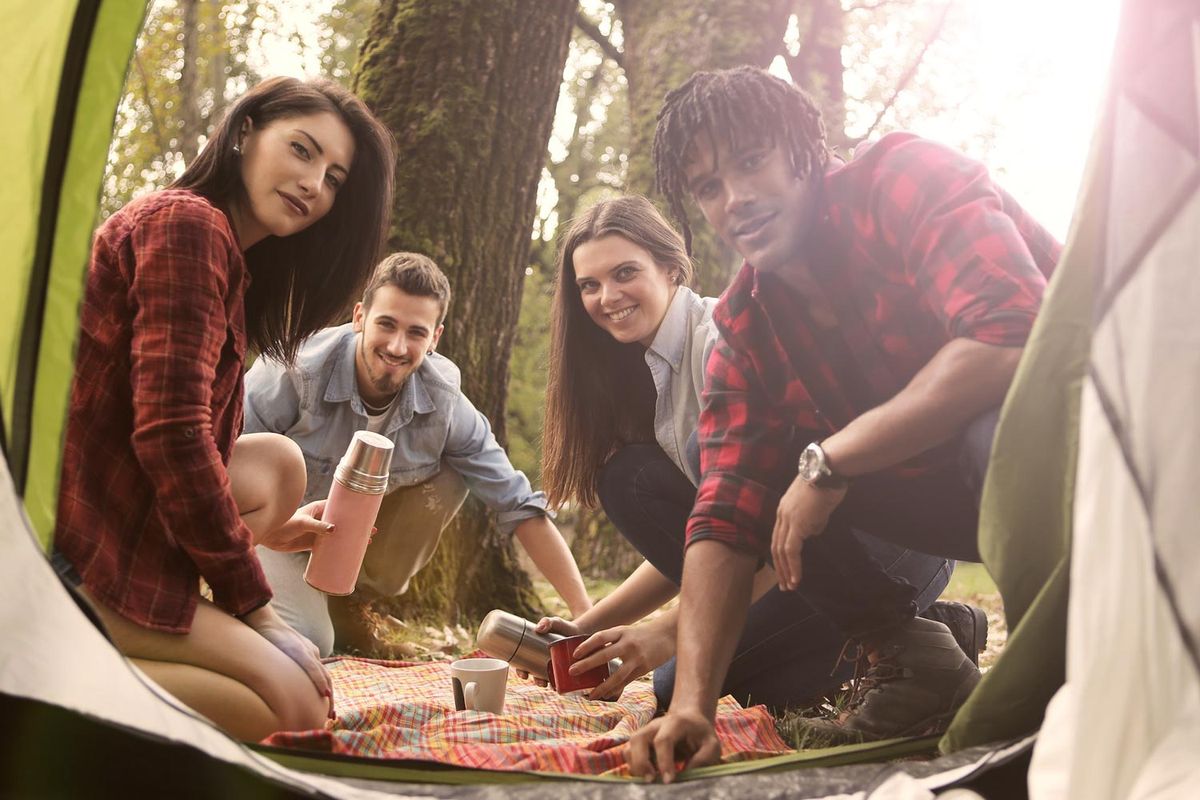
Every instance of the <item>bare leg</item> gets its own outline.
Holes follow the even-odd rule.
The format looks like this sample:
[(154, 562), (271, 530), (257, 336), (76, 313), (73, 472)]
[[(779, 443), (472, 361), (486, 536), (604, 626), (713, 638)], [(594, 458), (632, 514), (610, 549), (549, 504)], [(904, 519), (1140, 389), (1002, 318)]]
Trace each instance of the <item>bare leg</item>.
[(277, 731), (322, 728), (327, 717), (327, 702), (296, 662), (246, 625), (201, 598), (189, 634), (170, 634), (143, 628), (90, 599), (120, 651), (144, 668), (163, 688), (239, 737), (255, 741)]
[(237, 738), (247, 741), (258, 741), (278, 729), (278, 719), (263, 700), (246, 685), (224, 675), (188, 664), (132, 658), (128, 659), (185, 705), (211, 720), (223, 719), (222, 727)]
[(265, 534), (279, 527), (291, 517), (302, 501), (306, 484), (306, 472), (303, 456), (298, 446), (285, 436), (271, 433), (253, 433), (242, 435), (237, 439), (228, 468), (233, 497), (243, 520), (253, 533), (255, 542), (260, 541)]

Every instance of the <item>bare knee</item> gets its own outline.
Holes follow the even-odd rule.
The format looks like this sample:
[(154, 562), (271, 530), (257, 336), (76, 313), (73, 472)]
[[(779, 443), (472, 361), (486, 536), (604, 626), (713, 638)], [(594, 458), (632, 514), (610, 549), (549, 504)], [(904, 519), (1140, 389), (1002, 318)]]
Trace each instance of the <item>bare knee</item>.
[(323, 728), (328, 718), (329, 700), (321, 696), (312, 682), (299, 666), (293, 662), (282, 666), (269, 677), (262, 677), (251, 686), (263, 699), (277, 718), (280, 731), (299, 731)]
[(270, 460), (276, 480), (275, 502), (279, 506), (280, 524), (285, 521), (303, 500), (307, 482), (307, 473), (303, 453), (294, 441), (284, 436), (276, 434), (262, 434), (270, 437)]
[(288, 520), (303, 500), (307, 479), (304, 457), (298, 445), (287, 437), (272, 433), (251, 433), (238, 438), (229, 467), (231, 486), (240, 513), (257, 536), (275, 529)]

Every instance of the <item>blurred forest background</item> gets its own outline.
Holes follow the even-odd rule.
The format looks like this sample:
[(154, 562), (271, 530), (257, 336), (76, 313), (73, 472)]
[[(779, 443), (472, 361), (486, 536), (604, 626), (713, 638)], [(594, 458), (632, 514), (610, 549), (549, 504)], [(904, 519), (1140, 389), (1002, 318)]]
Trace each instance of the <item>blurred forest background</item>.
[[(202, 147), (207, 133), (231, 100), (261, 78), (280, 73), (322, 75), (356, 90), (393, 129), (400, 152), (390, 245), (428, 253), (447, 271), (456, 292), (441, 350), (463, 368), (465, 392), (490, 418), (513, 460), (537, 484), (556, 232), (563, 223), (599, 199), (624, 192), (652, 193), (649, 147), (661, 97), (697, 69), (756, 64), (789, 78), (814, 95), (823, 108), (830, 140), (845, 154), (859, 142), (899, 128), (945, 130), (945, 119), (972, 120), (946, 141), (987, 162), (999, 125), (1045, 68), (1035, 58), (1012, 63), (1004, 98), (977, 93), (979, 26), (972, 23), (971, 3), (951, 0), (445, 0), (430, 2), (391, 0), (155, 0), (149, 9), (117, 118), (104, 188), (103, 213), (112, 213), (135, 195), (168, 183)], [(397, 615), (468, 619), (499, 606), (534, 617), (542, 604), (518, 570), (511, 542), (495, 533), (479, 506), (468, 505), (432, 563), (391, 611)], [(566, 508), (559, 517), (585, 575), (613, 579), (627, 574), (638, 561), (598, 513)], [(731, 276), (736, 261), (716, 243), (701, 236), (696, 251), (701, 293), (718, 294)]]

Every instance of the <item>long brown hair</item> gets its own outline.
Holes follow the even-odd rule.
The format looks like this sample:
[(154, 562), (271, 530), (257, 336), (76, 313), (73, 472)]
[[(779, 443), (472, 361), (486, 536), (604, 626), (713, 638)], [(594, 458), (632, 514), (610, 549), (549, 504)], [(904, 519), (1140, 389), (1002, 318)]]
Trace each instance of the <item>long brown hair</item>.
[(603, 464), (624, 443), (654, 441), (655, 386), (644, 358), (645, 348), (637, 343), (622, 344), (594, 323), (585, 310), (576, 281), (574, 252), (583, 243), (609, 235), (618, 235), (649, 252), (658, 268), (677, 272), (679, 284), (689, 283), (693, 272), (682, 238), (644, 196), (628, 196), (599, 202), (571, 222), (560, 243), (551, 327), (552, 332), (546, 408), (542, 446), (542, 483), (552, 505), (575, 499), (588, 508), (597, 505), (596, 477)]
[(236, 143), (246, 118), (260, 129), (279, 119), (324, 112), (336, 113), (348, 127), (355, 141), (355, 157), (329, 213), (305, 230), (283, 238), (270, 236), (248, 249), (245, 256), (252, 281), (245, 299), (247, 335), (250, 346), (261, 354), (289, 363), (306, 337), (343, 317), (358, 296), (377, 262), (386, 237), (391, 212), (395, 164), (394, 143), (391, 133), (356, 96), (332, 81), (275, 77), (257, 84), (234, 103), (212, 133), (203, 150), (170, 187), (192, 190), (227, 210), (244, 192)]

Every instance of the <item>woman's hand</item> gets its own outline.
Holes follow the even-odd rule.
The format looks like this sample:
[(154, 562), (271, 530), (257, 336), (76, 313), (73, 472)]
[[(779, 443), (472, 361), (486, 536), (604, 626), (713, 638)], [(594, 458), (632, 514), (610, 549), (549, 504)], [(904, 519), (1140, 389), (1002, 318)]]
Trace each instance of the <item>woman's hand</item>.
[[(590, 633), (590, 630), (585, 630), (578, 622), (570, 621), (555, 616), (541, 618), (535, 626), (535, 632), (542, 635), (550, 633), (557, 634), (565, 637)], [(516, 673), (521, 679), (532, 678), (535, 684), (544, 687), (548, 685), (547, 680), (534, 676), (523, 670), (517, 669)]]
[(578, 660), (570, 667), (570, 674), (575, 675), (605, 664), (613, 658), (619, 658), (622, 665), (603, 682), (588, 693), (588, 698), (594, 700), (617, 700), (628, 683), (652, 671), (668, 661), (675, 653), (675, 626), (672, 620), (659, 619), (631, 626), (619, 626), (597, 632), (577, 647), (573, 655)]
[(280, 552), (297, 552), (311, 550), (317, 537), (331, 534), (334, 529), (333, 525), (322, 521), (326, 500), (317, 500), (300, 507), (286, 523), (274, 530), (266, 533), (255, 543)]
[(310, 679), (320, 696), (328, 698), (331, 718), (333, 714), (332, 680), (320, 659), (318, 647), (299, 633), (280, 618), (269, 602), (263, 607), (241, 617), (242, 621), (274, 645), (297, 663)]

